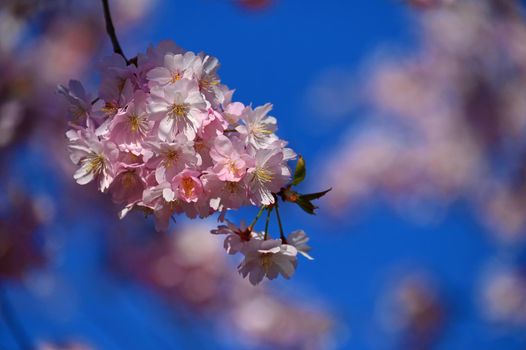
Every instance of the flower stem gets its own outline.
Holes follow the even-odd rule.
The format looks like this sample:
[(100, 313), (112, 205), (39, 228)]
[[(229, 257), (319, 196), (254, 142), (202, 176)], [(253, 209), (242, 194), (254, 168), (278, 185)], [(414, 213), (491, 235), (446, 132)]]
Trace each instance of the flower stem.
[(267, 206), (262, 206), (259, 211), (258, 213), (248, 228), (251, 232), (260, 217), (265, 209), (266, 207)]
[(265, 226), (264, 240), (267, 240), (268, 236), (268, 229), (271, 213), (273, 209), (273, 207), (271, 206), (267, 208), (267, 216)]
[(14, 309), (11, 304), (4, 289), (0, 287), (0, 312), (6, 324), (10, 330), (14, 338), (18, 344), (20, 349), (25, 350), (29, 350), (34, 349), (29, 338), (23, 328), (16, 319)]
[(126, 57), (121, 47), (116, 34), (111, 15), (108, 0), (102, 0), (103, 7), (105, 20), (106, 24), (106, 30), (111, 40), (113, 47), (114, 52), (122, 56), (128, 65), (130, 63)]
[(275, 204), (277, 219), (280, 231), (280, 237), (282, 241), (283, 244), (287, 244), (287, 241), (285, 236), (280, 216), (279, 209), (278, 200), (277, 196), (274, 196), (275, 200)]

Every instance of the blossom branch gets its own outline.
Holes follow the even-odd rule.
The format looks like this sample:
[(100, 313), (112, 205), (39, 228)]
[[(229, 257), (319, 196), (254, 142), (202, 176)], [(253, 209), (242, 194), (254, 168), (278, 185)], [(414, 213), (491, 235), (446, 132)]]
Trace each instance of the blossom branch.
[[(285, 235), (277, 200), (294, 203), (310, 214), (315, 214), (316, 207), (312, 202), (326, 194), (329, 190), (304, 195), (292, 189), (306, 178), (305, 160), (299, 155), (293, 176), (287, 163), (295, 158), (295, 151), (286, 147), (287, 143), (276, 135), (277, 121), (269, 114), (273, 106), (269, 103), (255, 108), (231, 100), (234, 91), (221, 84), (217, 71), (220, 62), (214, 57), (188, 51), (184, 52), (173, 43), (167, 42), (141, 55), (141, 62), (135, 57), (126, 59), (119, 44), (111, 18), (108, 0), (102, 0), (107, 29), (116, 53), (125, 58), (127, 67), (120, 60), (103, 68), (103, 90), (94, 100), (77, 81), (71, 81), (69, 87), (60, 89), (70, 103), (76, 121), (67, 133), (72, 161), (79, 166), (73, 177), (81, 186), (95, 180), (101, 193), (111, 192), (115, 201), (123, 205), (118, 217), (123, 218), (132, 208), (154, 215), (157, 231), (167, 231), (175, 214), (184, 214), (191, 218), (204, 218), (219, 211), (223, 220), (227, 211), (251, 204), (258, 208), (258, 213), (247, 228), (244, 223), (238, 227), (229, 221), (211, 232), (226, 235), (224, 246), (228, 254), (241, 253), (246, 257), (238, 267), (239, 272), (253, 284), (258, 284), (265, 276), (272, 280), (281, 274), (288, 279), (294, 274), (298, 253), (310, 259), (307, 234), (300, 229)], [(281, 239), (275, 239), (269, 232), (270, 217), (275, 207)], [(264, 233), (253, 229), (266, 210), (267, 215)], [(140, 158), (139, 153), (150, 155)]]
[(106, 24), (106, 30), (111, 40), (113, 47), (114, 52), (122, 56), (128, 65), (130, 62), (126, 57), (121, 47), (117, 37), (111, 16), (108, 0), (102, 0), (103, 7), (105, 20)]
[(0, 287), (0, 312), (4, 319), (6, 324), (11, 331), (14, 338), (19, 345), (20, 349), (27, 350), (34, 349), (28, 336), (22, 327), (18, 322), (15, 316), (14, 308), (12, 306), (4, 290)]

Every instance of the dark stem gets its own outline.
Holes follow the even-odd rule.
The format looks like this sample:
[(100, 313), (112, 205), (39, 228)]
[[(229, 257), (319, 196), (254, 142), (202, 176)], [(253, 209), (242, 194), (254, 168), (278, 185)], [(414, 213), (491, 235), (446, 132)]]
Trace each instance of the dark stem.
[(283, 244), (287, 244), (287, 241), (285, 236), (280, 216), (279, 210), (278, 199), (276, 195), (274, 195), (275, 203), (275, 209), (277, 217), (277, 219), (280, 231), (280, 237), (282, 241)]
[(111, 40), (113, 47), (114, 52), (122, 56), (128, 65), (130, 63), (126, 57), (121, 47), (117, 37), (111, 16), (108, 0), (102, 0), (106, 25), (106, 30)]
[(268, 212), (266, 220), (265, 227), (264, 239), (265, 241), (268, 237), (268, 229), (271, 213), (273, 209), (273, 206), (269, 206), (267, 210)]
[(250, 232), (251, 231), (252, 231), (255, 225), (262, 214), (266, 207), (264, 206), (262, 206), (259, 211), (258, 213), (248, 228)]
[(29, 350), (34, 349), (28, 336), (16, 318), (14, 309), (10, 302), (4, 289), (0, 287), (0, 312), (6, 324), (10, 330), (14, 338), (18, 344), (20, 349), (25, 350)]

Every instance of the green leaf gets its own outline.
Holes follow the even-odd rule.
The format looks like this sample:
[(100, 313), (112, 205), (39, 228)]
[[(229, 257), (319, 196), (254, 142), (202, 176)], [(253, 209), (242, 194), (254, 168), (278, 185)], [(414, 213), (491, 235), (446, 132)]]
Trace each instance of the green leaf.
[(304, 158), (300, 155), (297, 162), (292, 182), (292, 185), (297, 185), (303, 181), (305, 179), (306, 175), (306, 168)]
[(318, 192), (309, 194), (301, 195), (301, 197), (307, 200), (313, 200), (318, 199), (322, 197), (330, 191), (333, 189), (331, 188), (328, 189), (320, 192)]
[(314, 210), (318, 208), (317, 207), (313, 205), (310, 201), (300, 197), (296, 202), (304, 211), (312, 215), (316, 215), (315, 214)]

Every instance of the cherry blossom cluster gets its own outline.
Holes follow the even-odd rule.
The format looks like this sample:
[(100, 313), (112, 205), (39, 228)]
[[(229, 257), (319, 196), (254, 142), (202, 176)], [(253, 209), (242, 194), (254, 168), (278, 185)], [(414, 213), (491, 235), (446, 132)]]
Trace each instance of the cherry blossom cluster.
[[(246, 205), (252, 205), (269, 210), (275, 205), (278, 193), (291, 184), (292, 175), (287, 163), (297, 157), (284, 140), (276, 136), (277, 123), (275, 118), (269, 115), (273, 105), (267, 104), (254, 108), (232, 100), (233, 92), (221, 83), (217, 74), (218, 60), (212, 56), (184, 51), (171, 42), (165, 42), (129, 61), (116, 54), (101, 63), (102, 76), (98, 97), (89, 96), (79, 82), (71, 81), (68, 88), (62, 86), (58, 89), (68, 99), (73, 120), (67, 134), (71, 160), (79, 166), (74, 175), (75, 180), (82, 185), (95, 181), (100, 191), (111, 193), (114, 201), (124, 206), (119, 216), (124, 217), (130, 210), (137, 208), (154, 215), (157, 230), (168, 230), (170, 218), (177, 214), (185, 213), (189, 218), (206, 217), (219, 211), (222, 221), (227, 211)], [(250, 243), (246, 248), (236, 250), (245, 254), (246, 259), (239, 270), (255, 284), (265, 275), (272, 279), (279, 272), (287, 278), (295, 271), (297, 248), (288, 244), (284, 236), (278, 240), (267, 239), (267, 235), (256, 235), (251, 228), (243, 240)]]
[[(217, 229), (210, 231), (214, 234), (225, 234), (224, 247), (228, 254), (242, 253), (244, 259), (237, 268), (244, 278), (248, 276), (250, 282), (255, 285), (261, 282), (264, 276), (271, 280), (277, 278), (280, 274), (288, 280), (293, 274), (297, 265), (297, 257), (298, 253), (310, 260), (314, 260), (308, 253), (311, 248), (307, 244), (309, 239), (303, 230), (297, 230), (293, 232), (286, 238), (281, 234), (281, 239), (268, 239), (268, 227), (265, 228), (265, 232), (257, 232), (253, 230), (253, 224), (247, 227), (242, 223), (239, 227), (227, 220), (227, 225), (220, 225)], [(268, 209), (270, 217), (271, 209)]]

